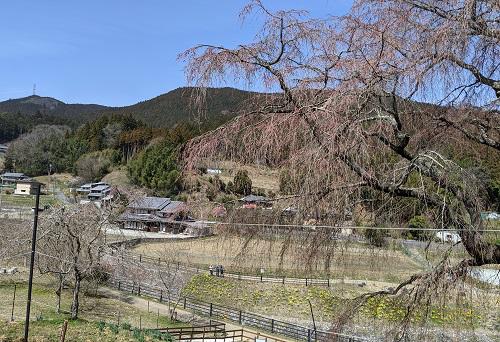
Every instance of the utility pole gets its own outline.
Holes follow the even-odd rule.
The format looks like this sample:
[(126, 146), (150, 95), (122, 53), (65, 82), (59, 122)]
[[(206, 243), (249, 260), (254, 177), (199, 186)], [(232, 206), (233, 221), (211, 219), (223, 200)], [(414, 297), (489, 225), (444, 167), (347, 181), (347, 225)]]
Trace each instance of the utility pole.
[(36, 197), (34, 211), (34, 218), (32, 238), (31, 256), (30, 263), (29, 279), (28, 288), (28, 296), (27, 300), (26, 313), (24, 335), (24, 342), (28, 342), (30, 315), (31, 304), (32, 292), (33, 278), (34, 266), (36, 247), (36, 242), (38, 221), (39, 207), (41, 187), (41, 183), (35, 182), (34, 181), (33, 185), (36, 189)]

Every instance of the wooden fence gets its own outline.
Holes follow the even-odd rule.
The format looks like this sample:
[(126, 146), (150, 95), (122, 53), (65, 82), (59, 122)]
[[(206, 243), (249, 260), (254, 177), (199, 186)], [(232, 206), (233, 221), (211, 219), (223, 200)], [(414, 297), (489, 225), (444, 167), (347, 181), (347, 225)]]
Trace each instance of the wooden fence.
[[(224, 277), (255, 282), (272, 283), (311, 286), (320, 286), (329, 287), (340, 280), (334, 279), (310, 278), (281, 277), (273, 276), (264, 276), (262, 275), (258, 276), (224, 272)], [(123, 258), (123, 260), (129, 260), (141, 263), (146, 263), (152, 266), (159, 266), (164, 265), (170, 267), (174, 267), (177, 269), (195, 273), (208, 273), (208, 269), (201, 269), (196, 267), (188, 266), (178, 263), (170, 264), (166, 261), (159, 258), (155, 258), (139, 254), (127, 253), (115, 253), (113, 249), (111, 249), (110, 256)]]

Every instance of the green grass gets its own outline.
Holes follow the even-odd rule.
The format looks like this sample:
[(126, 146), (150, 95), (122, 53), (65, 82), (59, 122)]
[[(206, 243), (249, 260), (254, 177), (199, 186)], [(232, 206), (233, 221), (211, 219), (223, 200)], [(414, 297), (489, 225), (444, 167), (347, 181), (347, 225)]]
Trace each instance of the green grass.
[[(2, 193), (0, 196), (2, 205), (5, 206), (18, 207), (27, 208), (31, 208), (35, 206), (35, 195), (20, 195), (8, 194)], [(54, 206), (58, 203), (57, 199), (52, 196), (48, 195), (41, 195), (40, 198), (40, 207), (44, 207), (46, 205)]]
[[(352, 299), (359, 295), (377, 289), (365, 287), (360, 288), (356, 285), (336, 284), (329, 288), (310, 286), (310, 287), (275, 284), (250, 283), (233, 279), (215, 277), (204, 274), (195, 275), (184, 289), (184, 294), (207, 302), (211, 302), (284, 319), (297, 319), (308, 320), (310, 316), (309, 300), (311, 302), (317, 321), (333, 322)], [(485, 308), (481, 308), (477, 303), (473, 306), (469, 303), (457, 304), (451, 300), (445, 305), (432, 303), (428, 309), (423, 307), (416, 310), (411, 319), (413, 323), (418, 324), (426, 323), (434, 326), (445, 327), (471, 329), (481, 326), (484, 322)], [(405, 302), (386, 297), (370, 299), (362, 308), (356, 318), (357, 322), (372, 323), (374, 319), (382, 324), (401, 321), (405, 313)]]
[[(113, 324), (127, 324), (132, 328), (140, 326), (144, 329), (157, 328), (157, 318), (159, 327), (176, 326), (180, 323), (172, 322), (166, 316), (159, 316), (155, 313), (143, 310), (119, 300), (103, 296), (93, 291), (82, 292), (80, 296), (80, 320), (70, 321), (67, 341), (138, 341), (133, 332), (122, 329), (116, 335), (112, 330)], [(68, 313), (71, 303), (71, 289), (64, 289), (62, 297), (62, 309), (66, 312), (59, 314), (55, 311), (56, 298), (55, 291), (55, 285), (49, 276), (37, 277), (33, 290), (33, 300), (31, 313), (33, 341), (56, 341), (63, 321), (70, 318)], [(0, 280), (0, 341), (18, 341), (22, 333), (27, 294), (27, 283), (13, 276), (11, 280)], [(14, 312), (15, 323), (6, 323), (10, 321), (14, 288), (16, 284), (16, 298)], [(99, 322), (106, 322), (106, 328), (101, 331), (99, 327)], [(156, 340), (149, 336), (142, 336), (146, 342)]]
[[(152, 331), (146, 330), (141, 331), (133, 328), (127, 329), (128, 327), (121, 324), (120, 326), (110, 323), (105, 324), (97, 322), (81, 320), (69, 320), (66, 336), (66, 341), (77, 342), (97, 341), (110, 342), (118, 341), (116, 342), (134, 341), (138, 342), (147, 341), (167, 341), (167, 335), (156, 334)], [(60, 332), (65, 318), (54, 318), (52, 319), (44, 319), (30, 323), (30, 341), (59, 341)], [(22, 340), (24, 326), (22, 322), (7, 323), (2, 321), (0, 324), (0, 341), (11, 342), (21, 342)]]

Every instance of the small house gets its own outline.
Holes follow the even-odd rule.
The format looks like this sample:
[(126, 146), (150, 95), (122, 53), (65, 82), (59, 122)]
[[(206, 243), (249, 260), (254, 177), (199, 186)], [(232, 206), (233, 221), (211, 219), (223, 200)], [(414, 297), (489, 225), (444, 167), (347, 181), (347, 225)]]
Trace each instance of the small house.
[(249, 195), (240, 199), (239, 201), (243, 203), (242, 208), (252, 209), (261, 208), (271, 208), (272, 206), (271, 200), (266, 197), (262, 196), (253, 195)]
[(179, 201), (173, 201), (169, 198), (155, 197), (144, 197), (134, 201), (128, 205), (125, 212), (116, 220), (121, 224), (123, 229), (128, 229), (141, 230), (151, 232), (167, 232), (180, 233), (183, 229), (176, 222), (184, 221), (188, 219), (188, 209), (186, 203)]
[(18, 182), (19, 181), (26, 181), (30, 178), (23, 173), (9, 172), (7, 172), (0, 175), (0, 177), (2, 185), (10, 184), (14, 184)]
[(110, 198), (111, 192), (111, 186), (104, 182), (99, 182), (95, 183), (87, 183), (82, 185), (76, 189), (76, 192), (81, 195), (85, 196), (91, 201), (100, 201), (105, 200)]
[(98, 200), (102, 200), (108, 196), (111, 192), (111, 186), (107, 184), (103, 183), (105, 184), (100, 184), (95, 186), (91, 188), (89, 193), (87, 196), (89, 200), (94, 201)]

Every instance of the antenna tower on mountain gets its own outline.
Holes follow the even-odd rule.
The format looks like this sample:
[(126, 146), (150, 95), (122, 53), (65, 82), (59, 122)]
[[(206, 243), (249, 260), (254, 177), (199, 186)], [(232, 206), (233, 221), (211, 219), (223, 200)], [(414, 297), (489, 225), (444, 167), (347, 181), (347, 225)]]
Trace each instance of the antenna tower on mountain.
[(36, 84), (34, 84), (33, 87), (33, 96), (37, 95), (36, 94)]

